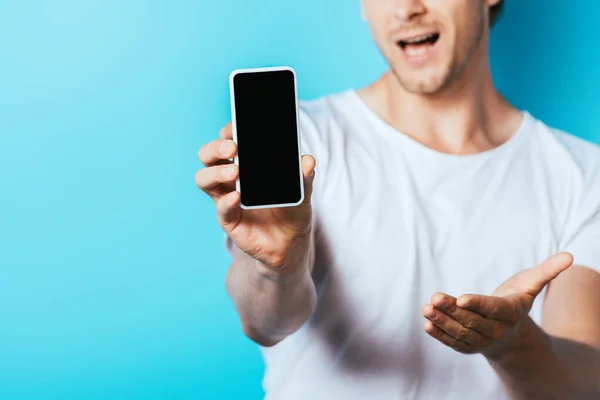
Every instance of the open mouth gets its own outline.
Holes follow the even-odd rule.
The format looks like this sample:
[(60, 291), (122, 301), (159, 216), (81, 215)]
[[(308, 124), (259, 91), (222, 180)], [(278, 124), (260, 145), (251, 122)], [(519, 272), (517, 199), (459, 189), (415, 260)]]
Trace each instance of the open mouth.
[(416, 55), (420, 55), (426, 53), (429, 48), (433, 46), (437, 42), (440, 37), (440, 34), (436, 32), (431, 33), (406, 39), (399, 40), (397, 43), (409, 56)]

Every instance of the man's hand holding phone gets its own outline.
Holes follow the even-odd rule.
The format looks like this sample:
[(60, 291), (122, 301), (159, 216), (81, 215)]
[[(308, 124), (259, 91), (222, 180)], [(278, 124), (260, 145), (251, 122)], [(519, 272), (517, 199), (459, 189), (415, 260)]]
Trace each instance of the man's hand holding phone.
[[(311, 155), (306, 154), (302, 156), (302, 167), (305, 195), (302, 203), (294, 207), (281, 207), (245, 210), (240, 207), (240, 193), (236, 191), (235, 183), (240, 169), (231, 160), (237, 154), (237, 144), (233, 141), (231, 123), (229, 123), (219, 132), (219, 138), (203, 145), (199, 151), (199, 159), (205, 167), (196, 173), (197, 186), (212, 198), (216, 206), (218, 223), (239, 249), (262, 264), (264, 273), (274, 275), (282, 273), (286, 266), (294, 265), (299, 260), (306, 257), (308, 253), (312, 223), (311, 195), (316, 161)], [(279, 183), (273, 180), (272, 184), (275, 188)], [(272, 165), (275, 170), (278, 165)]]
[(316, 161), (311, 155), (302, 155), (299, 125), (298, 104), (295, 71), (290, 67), (269, 67), (265, 68), (236, 70), (229, 75), (232, 121), (221, 130), (217, 139), (205, 144), (199, 151), (199, 158), (205, 167), (196, 173), (196, 184), (215, 202), (218, 222), (234, 245), (234, 259), (227, 272), (226, 287), (240, 318), (243, 330), (248, 337), (263, 346), (272, 346), (297, 330), (310, 318), (316, 306), (316, 290), (311, 276), (314, 253), (311, 199)]
[(219, 132), (219, 138), (203, 145), (199, 151), (199, 158), (205, 167), (196, 172), (196, 182), (198, 187), (211, 197), (216, 206), (218, 223), (240, 250), (228, 269), (227, 278), (227, 290), (234, 303), (245, 335), (262, 346), (272, 346), (300, 328), (311, 316), (316, 304), (316, 291), (310, 275), (311, 237), (312, 219), (311, 199), (316, 161), (311, 155), (302, 155), (302, 167), (305, 195), (303, 201), (298, 206), (254, 209), (241, 209), (240, 204), (240, 194), (234, 186), (239, 173), (238, 166), (230, 160), (236, 155), (237, 147), (232, 138), (232, 127), (230, 122)]

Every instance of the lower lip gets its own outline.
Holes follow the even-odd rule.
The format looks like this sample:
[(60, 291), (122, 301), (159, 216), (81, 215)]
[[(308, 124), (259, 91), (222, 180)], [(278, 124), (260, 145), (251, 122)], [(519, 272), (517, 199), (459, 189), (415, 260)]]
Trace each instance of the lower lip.
[(432, 60), (436, 52), (440, 38), (433, 44), (431, 44), (420, 46), (416, 49), (410, 46), (404, 49), (400, 47), (401, 52), (406, 62), (411, 65), (416, 66), (421, 66)]

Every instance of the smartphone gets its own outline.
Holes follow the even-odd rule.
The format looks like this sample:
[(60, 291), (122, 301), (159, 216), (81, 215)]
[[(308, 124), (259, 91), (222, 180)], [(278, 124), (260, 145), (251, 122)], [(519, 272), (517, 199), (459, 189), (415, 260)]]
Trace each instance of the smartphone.
[(235, 69), (229, 76), (233, 139), (237, 145), (238, 150), (234, 160), (239, 169), (236, 187), (241, 196), (241, 209), (252, 209), (296, 206), (303, 202), (304, 195), (298, 111), (297, 80), (295, 70), (289, 66)]

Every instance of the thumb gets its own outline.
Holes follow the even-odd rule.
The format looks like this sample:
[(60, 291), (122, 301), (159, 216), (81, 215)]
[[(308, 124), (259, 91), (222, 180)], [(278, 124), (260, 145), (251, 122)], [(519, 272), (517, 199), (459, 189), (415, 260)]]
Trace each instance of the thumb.
[(315, 177), (316, 171), (315, 169), (316, 165), (316, 161), (313, 156), (309, 154), (302, 155), (302, 166), (304, 190), (304, 197), (303, 204), (310, 204), (313, 190), (313, 184)]
[(573, 264), (573, 256), (567, 252), (561, 252), (551, 256), (537, 266), (524, 271), (520, 279), (523, 288), (531, 295), (536, 296), (542, 291), (545, 286)]

